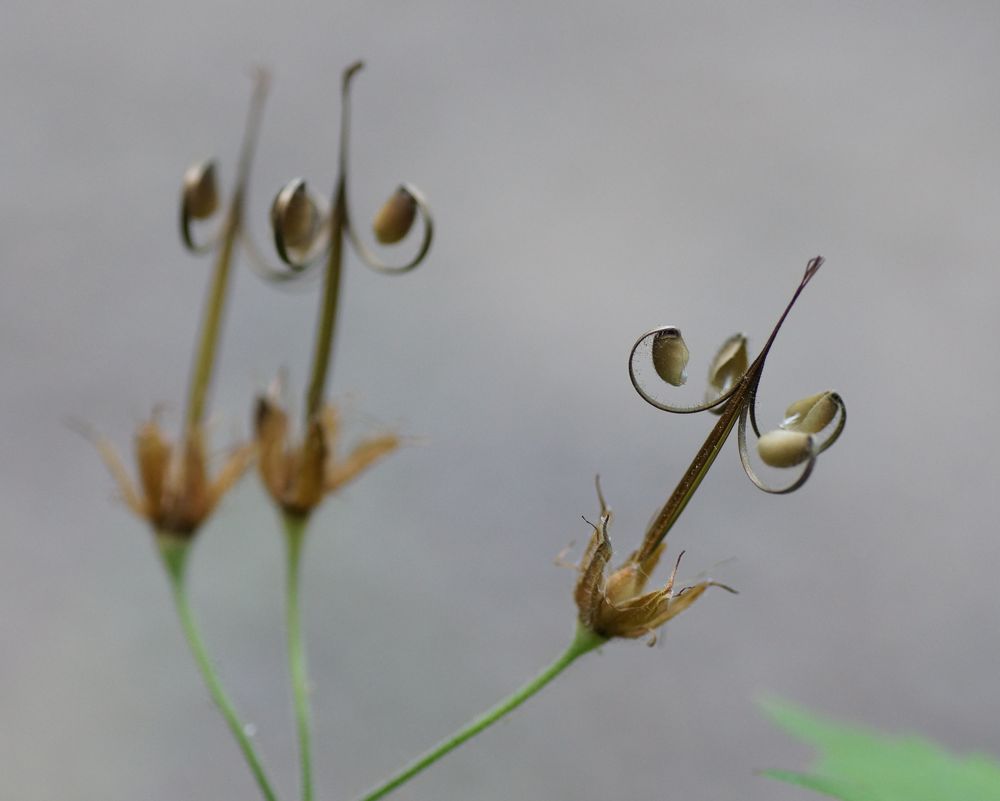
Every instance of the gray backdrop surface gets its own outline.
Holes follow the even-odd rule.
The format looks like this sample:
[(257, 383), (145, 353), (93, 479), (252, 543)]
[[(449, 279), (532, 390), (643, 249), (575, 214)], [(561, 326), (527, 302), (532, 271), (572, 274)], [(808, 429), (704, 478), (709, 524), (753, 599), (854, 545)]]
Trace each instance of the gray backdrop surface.
[[(699, 383), (710, 351), (736, 329), (761, 343), (811, 255), (829, 259), (780, 336), (762, 383), (761, 418), (774, 423), (789, 400), (829, 387), (841, 391), (851, 409), (848, 430), (800, 493), (781, 499), (760, 494), (743, 477), (731, 442), (670, 537), (688, 578), (706, 569), (742, 594), (711, 593), (671, 624), (657, 649), (617, 642), (584, 660), (528, 706), (399, 792), (399, 799), (801, 799), (808, 795), (753, 775), (759, 767), (803, 767), (809, 754), (765, 721), (754, 700), (771, 694), (885, 729), (926, 732), (956, 750), (1000, 753), (996, 724), (997, 607), (997, 257), (1000, 252), (1000, 7), (995, 3), (240, 3), (7, 3), (0, 41), (2, 255), (0, 425), (0, 797), (20, 800), (253, 799), (255, 790), (190, 664), (146, 530), (118, 502), (92, 448), (63, 425), (67, 416), (87, 420), (127, 448), (135, 424), (161, 401), (176, 426), (209, 262), (185, 256), (174, 231), (178, 177), (190, 161), (216, 152), (230, 177), (255, 61), (275, 72), (249, 208), (258, 240), (273, 191), (296, 174), (325, 189), (333, 178), (339, 70), (356, 57), (369, 63), (355, 84), (352, 191), (357, 217), (365, 221), (398, 180), (412, 180), (430, 196), (440, 231), (428, 264), (401, 279), (378, 276), (349, 261), (332, 382), (353, 436), (384, 423), (421, 439), (324, 506), (315, 521), (305, 572), (320, 798), (349, 798), (516, 686), (560, 651), (573, 629), (572, 574), (551, 564), (566, 543), (587, 538), (596, 471), (617, 514), (611, 535), (620, 555), (628, 552), (715, 420), (656, 413), (633, 393), (624, 366), (634, 337), (659, 323), (681, 325), (693, 350), (692, 384)], [(191, 576), (194, 599), (220, 668), (288, 798), (295, 788), (294, 745), (281, 643), (281, 543), (272, 510), (251, 475), (204, 530)], [(282, 365), (300, 394), (308, 366), (317, 291), (275, 292), (239, 267), (212, 406), (218, 447), (246, 432), (252, 397)]]

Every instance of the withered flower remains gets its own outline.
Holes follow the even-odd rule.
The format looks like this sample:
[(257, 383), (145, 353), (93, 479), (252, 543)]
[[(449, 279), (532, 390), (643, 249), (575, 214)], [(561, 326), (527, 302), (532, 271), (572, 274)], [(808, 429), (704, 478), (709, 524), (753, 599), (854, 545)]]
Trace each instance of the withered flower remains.
[(96, 437), (96, 444), (115, 480), (126, 504), (136, 515), (148, 521), (158, 535), (186, 539), (191, 537), (211, 514), (227, 491), (231, 489), (252, 463), (253, 445), (245, 445), (234, 448), (213, 478), (209, 476), (208, 456), (201, 426), (190, 428), (183, 442), (174, 444), (164, 435), (155, 417), (141, 425), (134, 438), (135, 454), (139, 476), (138, 488), (133, 482), (113, 445), (104, 437)]
[(326, 266), (311, 374), (306, 398), (304, 421), (305, 432), (300, 444), (291, 444), (289, 418), (273, 396), (260, 397), (255, 410), (255, 425), (261, 478), (271, 496), (286, 515), (303, 520), (317, 507), (327, 493), (334, 492), (400, 445), (399, 436), (389, 433), (365, 439), (341, 460), (335, 454), (339, 420), (336, 409), (325, 402), (339, 302), (344, 245), (349, 242), (363, 262), (376, 271), (393, 274), (404, 273), (419, 265), (430, 248), (434, 229), (428, 206), (419, 190), (407, 183), (399, 187), (375, 218), (373, 226), (377, 240), (389, 245), (404, 240), (419, 214), (423, 222), (422, 238), (415, 255), (403, 265), (394, 266), (384, 263), (357, 237), (348, 208), (347, 182), (350, 84), (363, 63), (355, 62), (342, 75), (342, 111), (338, 158), (339, 170), (329, 205), (311, 194), (303, 178), (292, 179), (278, 193), (272, 205), (271, 217), (277, 254), (295, 275), (320, 263), (325, 255)]
[(683, 553), (679, 556), (665, 585), (659, 589), (644, 593), (647, 583), (665, 551), (667, 542), (661, 542), (644, 556), (638, 551), (633, 552), (618, 569), (606, 574), (613, 554), (608, 532), (612, 515), (597, 487), (602, 512), (578, 568), (579, 575), (574, 594), (581, 626), (605, 639), (649, 637), (651, 642), (655, 641), (656, 631), (668, 621), (689, 607), (710, 587), (715, 586), (734, 592), (730, 587), (708, 579), (675, 590), (676, 573)]
[(391, 432), (364, 439), (343, 458), (338, 458), (336, 452), (339, 424), (339, 414), (334, 406), (326, 405), (320, 414), (312, 416), (302, 443), (297, 447), (291, 444), (288, 415), (273, 398), (264, 396), (258, 400), (255, 417), (259, 471), (268, 492), (285, 513), (295, 517), (305, 517), (319, 504), (325, 494), (334, 492), (358, 476), (373, 464), (399, 447), (400, 437)]
[(156, 414), (139, 428), (134, 441), (139, 483), (134, 485), (113, 445), (102, 436), (94, 439), (130, 510), (149, 522), (158, 536), (184, 541), (192, 537), (217, 506), (223, 495), (236, 483), (252, 462), (253, 445), (235, 447), (216, 474), (211, 477), (204, 419), (205, 407), (215, 360), (235, 247), (242, 238), (243, 205), (268, 82), (266, 74), (259, 70), (241, 148), (235, 185), (219, 232), (205, 244), (196, 243), (192, 224), (209, 218), (220, 207), (214, 161), (200, 162), (187, 170), (183, 182), (180, 219), (182, 240), (190, 251), (198, 253), (214, 250), (216, 254), (199, 341), (195, 351), (185, 420), (179, 441), (173, 442), (162, 432)]

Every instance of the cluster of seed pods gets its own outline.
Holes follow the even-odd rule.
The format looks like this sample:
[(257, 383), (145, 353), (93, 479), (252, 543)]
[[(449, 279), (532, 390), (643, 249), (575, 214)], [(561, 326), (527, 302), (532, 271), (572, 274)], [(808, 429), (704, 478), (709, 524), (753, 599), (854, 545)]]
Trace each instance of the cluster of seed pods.
[[(817, 456), (832, 445), (840, 435), (846, 422), (846, 407), (839, 393), (828, 390), (797, 400), (788, 407), (783, 420), (776, 429), (761, 434), (757, 424), (755, 407), (756, 393), (767, 355), (782, 324), (803, 289), (822, 264), (822, 258), (811, 260), (799, 285), (757, 358), (750, 362), (746, 336), (740, 332), (728, 338), (717, 351), (710, 364), (704, 403), (693, 406), (673, 406), (660, 401), (643, 387), (638, 377), (642, 346), (648, 345), (647, 357), (657, 377), (669, 386), (678, 387), (687, 383), (687, 368), (690, 352), (677, 326), (664, 326), (643, 334), (633, 346), (629, 362), (630, 378), (640, 396), (658, 409), (676, 413), (690, 413), (709, 410), (728, 419), (715, 433), (718, 447), (737, 421), (740, 457), (747, 475), (762, 490), (773, 493), (788, 493), (800, 487), (809, 476)], [(761, 480), (750, 464), (746, 440), (748, 420), (757, 439), (757, 453), (763, 463), (771, 467), (786, 468), (805, 465), (801, 475), (788, 486), (772, 487)]]

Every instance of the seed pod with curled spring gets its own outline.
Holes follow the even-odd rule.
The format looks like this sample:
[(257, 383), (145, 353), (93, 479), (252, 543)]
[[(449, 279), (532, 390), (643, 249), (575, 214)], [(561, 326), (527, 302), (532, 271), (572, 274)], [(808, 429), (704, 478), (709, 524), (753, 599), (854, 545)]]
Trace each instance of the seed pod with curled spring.
[(758, 452), (762, 461), (772, 467), (792, 467), (808, 460), (814, 451), (814, 439), (809, 433), (779, 429), (764, 434), (758, 441)]
[(192, 219), (207, 219), (216, 211), (219, 205), (219, 196), (217, 184), (215, 161), (207, 160), (195, 164), (188, 168), (183, 177), (183, 195), (182, 200), (184, 212)]
[(668, 327), (658, 332), (653, 339), (651, 349), (652, 362), (655, 370), (661, 379), (674, 386), (681, 386), (687, 381), (686, 368), (689, 358), (689, 352), (679, 330), (674, 327)]
[(710, 366), (708, 380), (709, 384), (708, 399), (726, 393), (738, 379), (746, 372), (748, 365), (747, 339), (745, 335), (738, 332), (725, 341), (716, 354)]
[(324, 216), (317, 202), (309, 191), (304, 180), (297, 178), (285, 185), (273, 201), (270, 214), (276, 248), (282, 260), (295, 269), (305, 269), (308, 261), (316, 256), (316, 245), (323, 231)]
[(317, 205), (308, 192), (306, 184), (302, 179), (294, 179), (279, 192), (272, 205), (271, 220), (276, 236), (280, 237), (285, 248), (290, 250), (307, 251), (315, 239), (319, 225), (320, 215)]
[(786, 411), (784, 420), (781, 425), (783, 429), (814, 434), (819, 432), (827, 426), (834, 418), (839, 407), (838, 398), (833, 391), (825, 391), (799, 400), (789, 406)]
[(394, 244), (402, 240), (410, 230), (416, 217), (417, 207), (417, 201), (406, 187), (400, 186), (383, 205), (374, 217), (372, 225), (374, 234), (379, 242), (383, 244)]

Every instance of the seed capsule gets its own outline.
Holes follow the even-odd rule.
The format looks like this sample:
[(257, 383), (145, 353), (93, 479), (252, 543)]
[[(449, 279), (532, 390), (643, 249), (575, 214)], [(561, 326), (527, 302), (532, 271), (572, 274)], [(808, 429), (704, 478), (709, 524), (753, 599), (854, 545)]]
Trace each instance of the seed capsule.
[(401, 186), (388, 199), (374, 217), (372, 225), (374, 233), (378, 241), (383, 244), (393, 244), (402, 240), (407, 234), (412, 226), (416, 216), (417, 206), (415, 198), (405, 187)]
[(674, 327), (669, 327), (657, 333), (653, 338), (651, 350), (652, 359), (654, 368), (661, 379), (674, 386), (681, 386), (687, 381), (686, 368), (689, 358), (689, 352), (679, 330)]
[(791, 467), (806, 461), (811, 455), (813, 451), (813, 437), (808, 433), (778, 429), (764, 434), (758, 441), (758, 452), (761, 459), (764, 463), (773, 467)]
[(188, 168), (184, 174), (182, 195), (184, 207), (187, 216), (193, 219), (205, 219), (209, 217), (217, 210), (219, 203), (215, 163), (209, 159), (195, 164)]
[(746, 372), (748, 366), (747, 337), (741, 333), (737, 333), (725, 341), (717, 353), (711, 364), (708, 378), (710, 390), (714, 390), (717, 394), (722, 394), (729, 390), (735, 382)]
[(836, 415), (839, 406), (835, 398), (835, 393), (827, 391), (801, 399), (790, 405), (786, 411), (781, 427), (790, 431), (796, 431), (810, 433), (818, 433), (830, 423)]
[(295, 179), (287, 184), (277, 195), (271, 208), (271, 219), (275, 234), (286, 251), (295, 251), (304, 254), (312, 245), (316, 237), (320, 216), (317, 205), (308, 192), (306, 184), (302, 179)]

